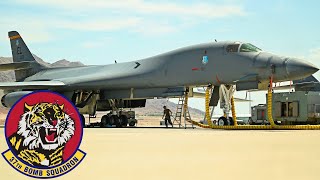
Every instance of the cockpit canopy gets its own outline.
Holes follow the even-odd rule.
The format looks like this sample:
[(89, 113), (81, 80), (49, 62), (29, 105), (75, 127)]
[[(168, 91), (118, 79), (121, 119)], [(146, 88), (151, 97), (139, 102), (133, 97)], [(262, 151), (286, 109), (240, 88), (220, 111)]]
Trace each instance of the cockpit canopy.
[(233, 44), (231, 44), (226, 47), (226, 51), (231, 53), (238, 52), (257, 52), (262, 51), (261, 49), (249, 43), (242, 43), (236, 42)]

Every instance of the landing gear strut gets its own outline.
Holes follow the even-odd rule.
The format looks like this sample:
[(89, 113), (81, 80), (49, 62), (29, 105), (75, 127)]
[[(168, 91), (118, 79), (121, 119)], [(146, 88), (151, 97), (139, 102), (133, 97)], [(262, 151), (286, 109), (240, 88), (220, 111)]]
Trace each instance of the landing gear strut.
[[(220, 100), (220, 108), (224, 110), (223, 111), (225, 116), (220, 117), (218, 121), (218, 125), (220, 126), (231, 125), (237, 125), (237, 122), (230, 116), (230, 112), (232, 109), (233, 104), (234, 106), (233, 97), (235, 90), (235, 86), (233, 85), (221, 85), (220, 88), (219, 92)], [(232, 112), (232, 115), (234, 115), (236, 113)]]

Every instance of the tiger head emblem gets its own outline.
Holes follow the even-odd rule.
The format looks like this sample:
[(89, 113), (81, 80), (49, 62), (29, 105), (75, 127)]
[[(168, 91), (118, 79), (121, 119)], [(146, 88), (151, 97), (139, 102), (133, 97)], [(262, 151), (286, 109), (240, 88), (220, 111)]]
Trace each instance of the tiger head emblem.
[(62, 163), (63, 159), (63, 153), (64, 145), (71, 139), (74, 134), (75, 130), (74, 120), (66, 113), (64, 111), (64, 105), (60, 105), (53, 103), (38, 103), (34, 105), (29, 105), (25, 103), (24, 106), (24, 113), (21, 115), (19, 123), (17, 132), (12, 135), (9, 139), (10, 143), (12, 147), (16, 152), (19, 157), (28, 163), (32, 165), (45, 166), (53, 166)]

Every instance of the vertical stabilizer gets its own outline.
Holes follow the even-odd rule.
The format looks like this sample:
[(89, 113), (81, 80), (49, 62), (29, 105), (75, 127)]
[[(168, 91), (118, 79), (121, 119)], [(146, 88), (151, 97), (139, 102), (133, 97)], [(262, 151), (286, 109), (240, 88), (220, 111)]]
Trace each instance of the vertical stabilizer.
[(10, 39), (11, 47), (12, 52), (13, 62), (33, 61), (35, 61), (34, 57), (33, 56), (23, 40), (19, 33), (15, 31), (12, 31), (8, 33)]
[(8, 34), (10, 40), (11, 46), (12, 55), (13, 59), (13, 63), (22, 63), (22, 62), (26, 63), (30, 63), (29, 67), (31, 68), (27, 69), (23, 69), (15, 70), (15, 73), (16, 81), (22, 81), (29, 76), (30, 76), (38, 72), (42, 69), (42, 65), (39, 64), (35, 59), (20, 35), (17, 31), (10, 31)]

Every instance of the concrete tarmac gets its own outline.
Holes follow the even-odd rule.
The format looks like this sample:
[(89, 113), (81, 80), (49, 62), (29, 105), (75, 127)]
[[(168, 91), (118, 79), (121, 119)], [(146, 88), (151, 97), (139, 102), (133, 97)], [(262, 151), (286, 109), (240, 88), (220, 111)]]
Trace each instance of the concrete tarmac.
[[(63, 179), (118, 180), (127, 179), (150, 180), (202, 179), (263, 180), (282, 180), (286, 179), (295, 180), (320, 180), (320, 131), (236, 131), (201, 129), (176, 129), (154, 128), (124, 128), (120, 129), (112, 128), (106, 129), (94, 128), (84, 130), (84, 136), (80, 149), (86, 152), (87, 156), (81, 164), (72, 171), (57, 179)], [(17, 172), (0, 157), (0, 180), (32, 179)], [(1, 153), (8, 148), (4, 138), (3, 127), (0, 131), (0, 147)]]

